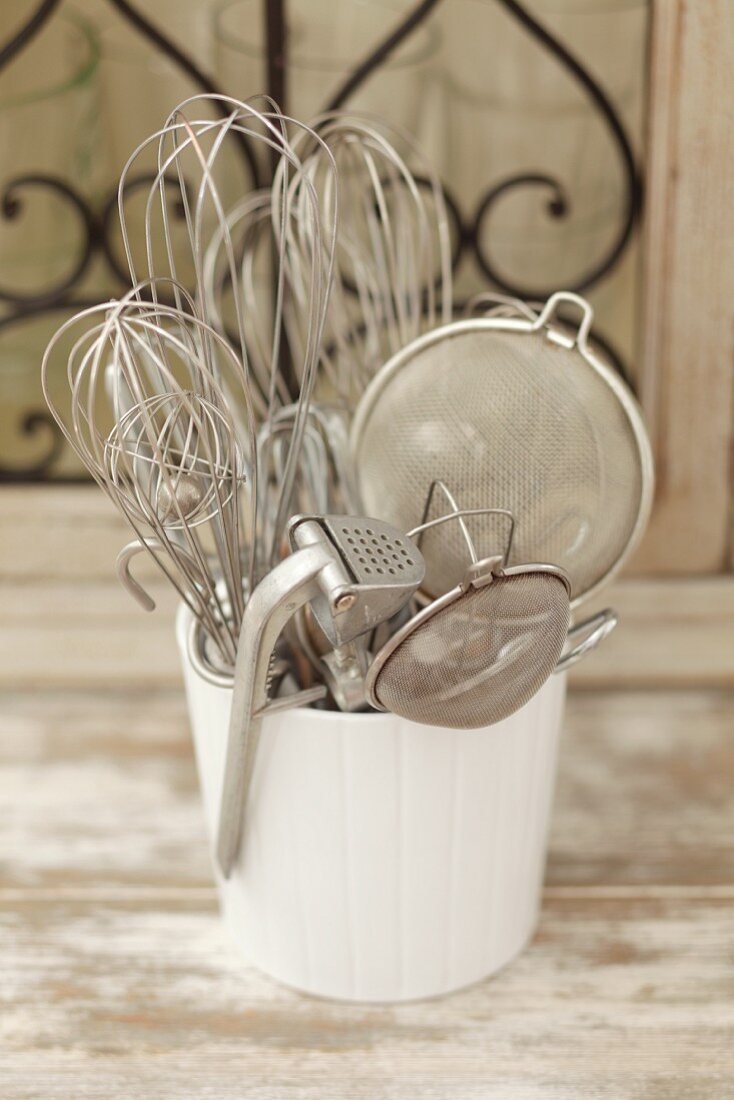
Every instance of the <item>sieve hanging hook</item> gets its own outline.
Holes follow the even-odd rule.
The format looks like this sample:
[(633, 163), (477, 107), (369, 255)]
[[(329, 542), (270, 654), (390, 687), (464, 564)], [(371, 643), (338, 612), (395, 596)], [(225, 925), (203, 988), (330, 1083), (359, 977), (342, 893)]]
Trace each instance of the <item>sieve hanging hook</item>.
[(548, 327), (551, 319), (561, 304), (569, 303), (578, 307), (581, 312), (581, 318), (576, 335), (571, 346), (575, 344), (582, 353), (588, 352), (588, 340), (593, 320), (593, 310), (589, 303), (581, 296), (572, 292), (561, 291), (553, 294), (547, 301), (531, 326), (531, 331), (536, 331)]

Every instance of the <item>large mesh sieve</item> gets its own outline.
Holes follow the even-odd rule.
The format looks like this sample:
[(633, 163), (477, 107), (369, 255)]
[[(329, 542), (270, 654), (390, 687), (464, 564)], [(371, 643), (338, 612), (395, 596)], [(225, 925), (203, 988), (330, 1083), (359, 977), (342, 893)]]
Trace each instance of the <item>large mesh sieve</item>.
[(458, 590), (445, 600), (438, 600), (393, 638), (376, 660), (367, 683), (374, 704), (416, 722), (455, 728), (476, 728), (491, 725), (509, 716), (531, 699), (555, 669), (566, 639), (570, 616), (568, 590), (562, 574), (552, 571), (536, 571), (531, 568), (496, 577), (487, 587)]
[[(504, 330), (500, 321), (484, 319), (451, 324), (414, 343), (388, 364), (367, 390), (354, 422), (352, 449), (364, 509), (408, 530), (420, 521), (422, 505), (433, 479), (445, 479), (465, 509), (492, 506), (509, 509), (517, 520), (512, 562), (545, 561), (559, 565), (570, 577), (574, 601), (586, 594), (619, 565), (644, 524), (650, 496), (651, 466), (646, 436), (634, 402), (622, 383), (578, 346), (563, 346), (549, 339), (546, 329)], [(424, 540), (427, 592), (439, 595), (458, 582), (465, 557), (457, 525), (449, 525)], [(500, 553), (505, 533), (495, 517), (466, 522), (481, 558)]]

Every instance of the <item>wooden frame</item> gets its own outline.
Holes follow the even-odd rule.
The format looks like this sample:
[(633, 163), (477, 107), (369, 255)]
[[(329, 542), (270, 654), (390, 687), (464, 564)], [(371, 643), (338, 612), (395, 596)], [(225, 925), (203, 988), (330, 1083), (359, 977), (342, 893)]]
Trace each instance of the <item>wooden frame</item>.
[(734, 5), (730, 1), (655, 0), (652, 17), (644, 282), (642, 401), (654, 437), (658, 478), (657, 500), (649, 532), (635, 563), (639, 572), (660, 574), (721, 572), (731, 565), (731, 457), (734, 440), (734, 187)]

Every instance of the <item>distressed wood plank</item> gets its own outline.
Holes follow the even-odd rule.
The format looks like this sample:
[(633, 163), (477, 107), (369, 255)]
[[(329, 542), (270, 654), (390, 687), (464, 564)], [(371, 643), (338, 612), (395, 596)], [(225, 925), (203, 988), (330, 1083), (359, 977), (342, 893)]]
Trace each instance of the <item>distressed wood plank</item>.
[(734, 692), (597, 692), (573, 694), (569, 701), (566, 732), (562, 744), (547, 876), (550, 883), (668, 884), (734, 883)]
[[(57, 580), (0, 583), (0, 689), (97, 689), (103, 684), (109, 687), (153, 688), (178, 686), (181, 682), (173, 630), (176, 595), (165, 582), (154, 578), (145, 582), (158, 605), (154, 613), (146, 615), (113, 579), (83, 583)], [(620, 613), (620, 626), (601, 648), (572, 671), (572, 683), (578, 687), (729, 687), (734, 685), (734, 577), (712, 577), (685, 581), (625, 579), (612, 586), (593, 606), (613, 605)]]
[(730, 454), (734, 432), (734, 274), (729, 247), (734, 234), (734, 67), (731, 62), (731, 44), (734, 39), (734, 5), (728, 0), (692, 3), (687, 0), (659, 0), (653, 5), (649, 124), (647, 158), (647, 194), (644, 285), (642, 401), (654, 434), (658, 475), (658, 492), (651, 527), (635, 562), (639, 571), (661, 573), (717, 572), (726, 568), (731, 484)]
[(601, 647), (573, 670), (571, 683), (580, 688), (633, 688), (733, 687), (734, 683), (734, 577), (663, 580), (629, 578), (616, 583), (590, 606), (582, 609), (583, 616), (604, 606), (614, 606), (620, 617), (619, 626)]
[(3, 1100), (115, 1098), (283, 1098), (427, 1100), (477, 1100), (488, 1097), (557, 1100), (728, 1100), (734, 1089), (734, 1004), (731, 973), (732, 902), (646, 899), (634, 901), (547, 898), (538, 934), (526, 954), (493, 979), (443, 1000), (393, 1007), (348, 1006), (298, 997), (242, 966), (222, 938), (212, 904), (190, 901), (147, 904), (14, 903), (1, 909)]
[[(5, 488), (0, 491), (0, 688), (92, 688), (101, 681), (117, 687), (172, 686), (181, 683), (172, 629), (176, 594), (146, 558), (135, 563), (136, 572), (159, 604), (155, 613), (146, 616), (121, 588), (114, 577), (114, 560), (130, 534), (96, 486), (67, 488)], [(573, 671), (573, 683), (580, 687), (629, 686), (734, 686), (734, 579), (730, 576), (670, 580), (626, 576), (603, 594), (597, 605), (613, 604), (620, 613), (621, 625), (600, 651)]]
[[(205, 887), (212, 882), (182, 691), (86, 694), (6, 695), (0, 700), (0, 804), (8, 807), (0, 826), (0, 883), (6, 887), (89, 888)], [(552, 885), (734, 884), (734, 693), (634, 693), (573, 693), (569, 700), (553, 821), (547, 879)]]
[(0, 490), (0, 578), (15, 580), (61, 578), (85, 581), (110, 578), (118, 550), (133, 537), (129, 528), (95, 483), (78, 486), (3, 486)]
[(175, 592), (163, 581), (145, 583), (157, 606), (154, 612), (146, 614), (114, 579), (81, 583), (50, 581), (0, 585), (0, 688), (35, 690), (54, 688), (82, 689), (171, 687), (182, 683), (174, 636)]
[(173, 884), (202, 885), (212, 882), (183, 692), (175, 692), (148, 692), (7, 696), (0, 698), (0, 804), (8, 807), (0, 831), (0, 884), (39, 885)]

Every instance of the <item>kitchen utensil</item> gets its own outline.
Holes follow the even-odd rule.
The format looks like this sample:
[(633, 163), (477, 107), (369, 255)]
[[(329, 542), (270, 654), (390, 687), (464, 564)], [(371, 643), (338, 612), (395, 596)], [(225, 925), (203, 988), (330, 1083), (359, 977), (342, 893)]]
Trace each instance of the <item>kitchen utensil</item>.
[[(165, 546), (155, 538), (133, 539), (121, 549), (116, 559), (115, 568), (120, 583), (139, 604), (145, 611), (152, 612), (156, 606), (155, 602), (148, 592), (132, 575), (130, 571), (130, 564), (133, 558), (146, 551), (162, 554), (166, 552)], [(206, 580), (200, 570), (197, 561), (182, 548), (178, 546), (176, 558), (177, 562), (184, 555), (188, 560), (188, 566), (192, 576), (198, 577), (198, 582), (203, 589), (206, 584)]]
[[(229, 410), (249, 448), (251, 439), (283, 404), (297, 404), (280, 477), (265, 476), (258, 490), (258, 510), (269, 522), (258, 527), (250, 560), (254, 579), (278, 560), (285, 526), (293, 511), (292, 498), (299, 469), (309, 403), (314, 385), (331, 282), (337, 202), (336, 170), (330, 154), (314, 130), (284, 115), (264, 96), (243, 103), (225, 96), (196, 95), (177, 106), (162, 128), (136, 149), (122, 171), (119, 189), (119, 210), (125, 256), (134, 284), (142, 278), (153, 279), (153, 297), (160, 297), (160, 276), (169, 276), (174, 305), (184, 306), (180, 286), (189, 286), (197, 314), (233, 346), (249, 385), (248, 404), (243, 408), (241, 388), (224, 381)], [(271, 188), (248, 192), (237, 175), (242, 147), (264, 152), (275, 173)], [(306, 138), (310, 149), (322, 149), (321, 178), (324, 194), (317, 194), (295, 148), (296, 138)], [(288, 319), (295, 307), (291, 271), (298, 270), (298, 333)], [(135, 234), (135, 211), (144, 203), (143, 247)], [(141, 171), (154, 149), (159, 167), (155, 175)], [(227, 117), (211, 117), (214, 102), (229, 109)], [(268, 456), (264, 455), (264, 471), (272, 472)]]
[[(504, 555), (478, 561), (473, 543), (464, 526), (462, 533), (472, 558), (459, 585), (421, 610), (391, 636), (374, 657), (365, 680), (366, 696), (373, 706), (425, 724), (464, 729), (492, 725), (508, 717), (532, 698), (557, 666), (567, 638), (570, 616), (570, 583), (563, 571), (547, 563), (507, 567), (514, 529), (513, 517), (504, 510), (497, 513), (511, 523)], [(412, 537), (455, 520), (461, 529), (469, 513), (456, 509), (450, 514), (425, 523), (410, 533)], [(426, 511), (435, 487), (431, 486)], [(453, 505), (451, 494), (441, 485)]]
[(346, 646), (397, 611), (407, 601), (423, 579), (424, 568), (421, 553), (408, 537), (389, 525), (366, 517), (299, 517), (291, 523), (291, 539), (297, 549), (264, 577), (250, 595), (242, 620), (238, 643), (216, 858), (225, 877), (229, 875), (240, 847), (246, 801), (256, 754), (263, 708), (267, 706), (268, 667), (277, 638), (298, 608), (310, 601), (321, 627), (336, 647)]
[[(452, 285), (451, 226), (444, 193), (437, 175), (405, 132), (372, 117), (337, 110), (311, 120), (321, 142), (315, 144), (306, 132), (294, 137), (294, 147), (303, 160), (303, 168), (323, 202), (322, 221), (328, 225), (331, 214), (331, 175), (335, 165), (339, 183), (338, 223), (334, 226), (336, 245), (333, 286), (321, 346), (320, 392), (346, 409), (352, 408), (372, 376), (387, 359), (420, 334), (452, 319)], [(305, 292), (307, 270), (292, 270), (296, 299)]]
[[(529, 566), (508, 574), (506, 567), (514, 533), (513, 514), (501, 509), (460, 509), (449, 488), (439, 479), (430, 488), (421, 525), (407, 534), (421, 548), (425, 536), (438, 534), (454, 521), (461, 531), (464, 544), (465, 586), (481, 587), (482, 578), (515, 575), (501, 602), (496, 587), (487, 610), (474, 602), (472, 623), (478, 668), (464, 663), (462, 645), (466, 635), (465, 615), (471, 605), (465, 600), (446, 600), (450, 613), (440, 604), (431, 604), (431, 614), (441, 611), (441, 632), (432, 637), (424, 625), (430, 615), (421, 612), (404, 622), (386, 622), (372, 636), (369, 651), (364, 636), (357, 651), (328, 653), (322, 646), (319, 651), (307, 623), (301, 622), (297, 642), (323, 676), (340, 710), (358, 710), (378, 699), (373, 686), (386, 659), (392, 661), (389, 672), (400, 679), (402, 694), (400, 715), (412, 718), (411, 708), (422, 706), (422, 698), (411, 689), (410, 677), (414, 671), (409, 661), (410, 646), (395, 657), (394, 647), (408, 640), (420, 651), (427, 666), (437, 666), (426, 671), (427, 679), (435, 672), (435, 691), (446, 689), (472, 707), (480, 725), (490, 725), (511, 713), (541, 686), (548, 674), (567, 670), (598, 645), (616, 625), (616, 616), (608, 609), (569, 629), (565, 636), (556, 630), (549, 599), (560, 609), (563, 601), (557, 586), (548, 583), (556, 571), (550, 566)], [(506, 531), (503, 557), (480, 563), (466, 524), (471, 518), (491, 516), (503, 522)], [(468, 728), (466, 715), (456, 709), (456, 701), (441, 704), (434, 696), (429, 703), (435, 724)], [(533, 619), (530, 592), (524, 593), (516, 577), (536, 572), (535, 595), (541, 602)], [(439, 490), (452, 510), (434, 519), (426, 519)], [(529, 661), (513, 682), (509, 658)], [(480, 692), (492, 692), (492, 712), (483, 712)], [(442, 661), (450, 661), (449, 680), (443, 676)], [(499, 608), (504, 634), (493, 616)], [(521, 611), (512, 616), (513, 600), (517, 601)], [(486, 713), (497, 714), (501, 717), (483, 720)], [(387, 637), (378, 642), (378, 635), (387, 629)], [(550, 615), (550, 634), (544, 617)], [(498, 666), (499, 652), (505, 667)], [(486, 677), (484, 685), (475, 675)], [(478, 693), (471, 700), (469, 691)]]
[[(437, 480), (430, 486), (421, 526), (408, 533), (421, 546), (426, 532), (441, 533), (455, 520), (470, 560), (461, 585), (428, 605), (393, 634), (375, 655), (365, 679), (365, 695), (377, 710), (389, 710), (410, 720), (460, 729), (492, 725), (508, 717), (532, 698), (551, 674), (567, 671), (600, 643), (618, 623), (610, 608), (570, 628), (569, 583), (562, 571), (547, 565), (507, 566), (515, 531), (514, 517), (504, 509), (462, 510), (445, 482)], [(478, 562), (475, 545), (466, 525), (475, 514), (488, 518), (492, 513), (509, 524), (504, 556)], [(440, 491), (452, 510), (439, 518), (427, 520), (436, 493)]]
[[(349, 447), (348, 425), (342, 411), (336, 407), (325, 405), (319, 402), (311, 402), (308, 411), (308, 426), (313, 446), (312, 454), (313, 464), (304, 459), (302, 472), (308, 475), (310, 489), (314, 496), (324, 492), (326, 500), (331, 502), (330, 507), (310, 510), (320, 515), (328, 511), (355, 514), (360, 512), (354, 473)], [(280, 409), (263, 430), (275, 435), (289, 430), (298, 409), (294, 404)], [(337, 509), (336, 504), (343, 505)]]
[(618, 625), (618, 615), (612, 608), (606, 608), (578, 623), (573, 625), (568, 633), (568, 641), (573, 643), (571, 648), (565, 651), (559, 660), (554, 672), (566, 672), (595, 649)]
[[(465, 508), (496, 504), (512, 511), (517, 527), (512, 553), (515, 562), (546, 561), (555, 563), (570, 577), (573, 606), (590, 596), (622, 566), (644, 530), (652, 499), (653, 469), (649, 442), (636, 403), (624, 383), (588, 347), (592, 310), (577, 294), (554, 294), (536, 318), (504, 316), (460, 321), (424, 335), (397, 354), (374, 378), (356, 410), (349, 443), (364, 508), (408, 530), (418, 522), (429, 485), (438, 477), (448, 481)], [(461, 582), (459, 532), (455, 529), (434, 547), (424, 546), (427, 572), (424, 589), (434, 596)], [(497, 554), (497, 531), (479, 522), (471, 528), (479, 558)], [(581, 309), (582, 321), (575, 335), (553, 323), (555, 312), (565, 302)]]
[[(449, 530), (451, 521), (456, 521), (460, 531), (463, 555), (461, 566), (465, 568), (478, 562), (476, 547), (467, 526), (479, 517), (485, 520), (495, 518), (505, 525), (506, 537), (502, 565), (506, 566), (511, 553), (515, 530), (514, 516), (509, 511), (502, 509), (461, 509), (455, 497), (444, 481), (438, 479), (431, 484), (424, 508), (421, 524), (408, 533), (425, 554), (425, 538), (439, 536)], [(607, 608), (571, 626), (568, 632), (566, 642), (571, 644), (571, 648), (565, 648), (553, 672), (567, 671), (596, 648), (617, 626), (618, 618), (613, 609)], [(436, 518), (429, 519), (433, 501), (443, 497), (451, 510)], [(450, 542), (434, 549), (434, 554), (439, 553), (445, 558), (446, 552), (453, 547)], [(422, 604), (426, 606), (426, 597), (422, 596)], [(514, 300), (506, 300), (514, 307)]]
[[(192, 313), (136, 297), (144, 288), (137, 288), (121, 300), (86, 309), (62, 325), (50, 343), (42, 364), (42, 381), (47, 403), (69, 443), (129, 524), (140, 545), (150, 554), (216, 643), (222, 661), (231, 668), (243, 605), (243, 562), (246, 530), (256, 531), (257, 458), (253, 442), (245, 449), (242, 434), (232, 419), (222, 380), (227, 376), (229, 390), (238, 385), (246, 403), (248, 382), (229, 343)], [(62, 365), (68, 382), (63, 397), (56, 396)], [(246, 481), (249, 498), (244, 509), (240, 500)], [(68, 356), (64, 350), (70, 338), (73, 342)]]

